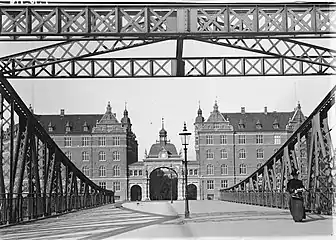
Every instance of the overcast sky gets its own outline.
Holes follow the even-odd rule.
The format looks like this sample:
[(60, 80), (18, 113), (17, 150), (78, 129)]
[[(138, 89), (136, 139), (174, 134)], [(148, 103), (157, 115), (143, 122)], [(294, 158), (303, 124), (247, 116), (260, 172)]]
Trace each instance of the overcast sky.
[[(292, 111), (299, 100), (306, 117), (310, 114), (336, 83), (335, 77), (324, 76), (304, 77), (261, 77), (186, 78), (160, 79), (103, 79), (71, 80), (67, 79), (61, 80), (10, 80), (16, 90), (27, 105), (32, 104), (36, 114), (59, 114), (61, 108), (65, 109), (65, 114), (103, 114), (106, 109), (107, 102), (111, 101), (112, 111), (116, 112), (118, 120), (121, 120), (126, 101), (127, 107), (139, 145), (139, 159), (143, 158), (144, 150), (149, 148), (158, 138), (158, 134), (161, 127), (161, 118), (165, 118), (165, 128), (168, 133), (168, 138), (176, 145), (178, 152), (181, 147), (181, 143), (178, 134), (182, 130), (184, 121), (186, 121), (188, 129), (193, 132), (194, 128), (193, 124), (196, 116), (199, 100), (205, 119), (212, 110), (216, 98), (221, 112), (239, 112), (241, 106), (245, 106), (247, 112), (261, 112), (266, 105), (269, 111)], [(175, 42), (171, 41), (117, 53), (112, 57), (169, 57), (175, 55)], [(244, 56), (253, 54), (221, 47), (191, 42), (186, 42), (184, 48), (184, 56)], [(40, 46), (40, 43), (19, 43), (1, 42), (0, 47), (1, 57), (13, 53)], [(309, 42), (328, 47), (331, 47), (331, 42), (327, 40), (315, 40)], [(190, 158), (195, 158), (193, 137), (189, 153)], [(336, 122), (332, 120), (331, 126)]]

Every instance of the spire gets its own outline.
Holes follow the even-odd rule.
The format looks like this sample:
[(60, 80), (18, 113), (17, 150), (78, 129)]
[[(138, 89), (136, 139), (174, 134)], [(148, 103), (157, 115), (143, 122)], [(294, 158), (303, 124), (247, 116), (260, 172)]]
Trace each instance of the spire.
[(214, 112), (218, 112), (218, 111), (217, 98), (215, 101), (214, 108)]
[(198, 116), (202, 116), (202, 111), (200, 105), (200, 100), (199, 102), (199, 107), (198, 112)]
[(167, 141), (167, 132), (164, 128), (164, 118), (162, 118), (162, 128), (159, 133), (159, 134), (160, 143), (163, 144), (161, 143), (166, 143)]
[(297, 109), (301, 109), (300, 101), (298, 101)]
[(112, 113), (112, 109), (110, 103), (110, 102), (109, 100), (106, 108), (106, 113), (109, 114), (107, 113)]
[(124, 116), (128, 116), (127, 106), (127, 102), (125, 102), (125, 105)]

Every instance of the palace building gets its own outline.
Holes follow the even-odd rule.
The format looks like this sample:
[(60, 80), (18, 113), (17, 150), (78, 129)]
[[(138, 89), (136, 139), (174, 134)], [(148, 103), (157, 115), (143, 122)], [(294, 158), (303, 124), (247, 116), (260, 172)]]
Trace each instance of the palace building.
[(103, 114), (90, 115), (68, 114), (62, 109), (59, 115), (35, 115), (39, 121), (56, 143), (66, 155), (75, 165), (79, 169), (94, 182), (100, 186), (115, 191), (115, 196), (116, 200), (123, 200), (128, 199), (128, 166), (133, 163), (138, 161), (138, 144), (136, 139), (136, 135), (132, 132), (132, 125), (126, 107), (120, 122), (117, 120), (116, 113), (112, 113), (112, 109), (109, 101), (106, 108), (106, 112)]
[(305, 119), (299, 103), (292, 112), (268, 112), (267, 107), (264, 108), (264, 112), (247, 112), (243, 106), (240, 112), (236, 113), (226, 113), (220, 112), (217, 102), (214, 103), (213, 110), (207, 120), (203, 117), (201, 108), (199, 107), (195, 121), (195, 140), (196, 160), (199, 164), (201, 184), (202, 199), (207, 198), (209, 199), (218, 198), (218, 189), (227, 188), (244, 179), (258, 168), (274, 154)]
[[(115, 191), (116, 200), (157, 200), (184, 199), (185, 191), (183, 156), (181, 151), (177, 151), (175, 145), (168, 140), (168, 135), (162, 119), (162, 128), (159, 132), (159, 138), (145, 155), (142, 161), (138, 161), (138, 144), (135, 135), (132, 131), (132, 125), (126, 107), (119, 123), (108, 102), (105, 114), (91, 115), (66, 115), (63, 109), (59, 115), (36, 115), (40, 122), (58, 145), (82, 172), (99, 185)], [(188, 199), (219, 199), (219, 189), (230, 187), (242, 180), (257, 169), (274, 154), (305, 119), (299, 103), (293, 112), (268, 112), (266, 106), (263, 112), (247, 112), (243, 106), (240, 112), (232, 113), (220, 112), (216, 101), (209, 116), (205, 119), (199, 106), (195, 122), (195, 142), (196, 160), (188, 159)]]

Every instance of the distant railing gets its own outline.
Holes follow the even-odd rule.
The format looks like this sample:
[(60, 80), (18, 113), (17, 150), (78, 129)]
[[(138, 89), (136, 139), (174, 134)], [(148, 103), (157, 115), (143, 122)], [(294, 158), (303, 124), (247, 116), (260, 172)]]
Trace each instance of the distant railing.
[[(220, 200), (239, 203), (269, 207), (285, 209), (288, 209), (288, 203), (290, 195), (286, 192), (276, 191), (226, 191), (220, 190)], [(308, 191), (303, 193), (305, 208), (308, 212), (312, 212), (320, 214), (332, 215), (332, 211), (332, 207), (335, 203), (336, 193), (331, 191), (327, 192), (318, 192)], [(321, 201), (324, 206), (320, 207)]]
[[(114, 203), (115, 201), (113, 195), (105, 195), (97, 193), (92, 193), (94, 194), (86, 195), (82, 194), (78, 195), (68, 195), (53, 194), (49, 195), (45, 194), (13, 194), (17, 196), (11, 199), (9, 193), (6, 198), (0, 198), (0, 225), (11, 223), (17, 223), (33, 219), (43, 218), (49, 216), (70, 212), (74, 210), (78, 210), (88, 208), (95, 207), (106, 204)], [(10, 211), (10, 204), (19, 206), (15, 214)], [(12, 218), (13, 214), (15, 217), (15, 219)]]

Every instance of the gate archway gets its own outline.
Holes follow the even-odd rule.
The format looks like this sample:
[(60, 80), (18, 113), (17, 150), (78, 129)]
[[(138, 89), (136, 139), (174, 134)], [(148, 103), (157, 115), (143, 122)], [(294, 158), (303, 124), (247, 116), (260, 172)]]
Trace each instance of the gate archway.
[(189, 184), (187, 187), (187, 194), (188, 200), (197, 200), (197, 189), (196, 185), (192, 184)]
[(138, 185), (133, 185), (131, 188), (131, 201), (141, 201), (142, 195), (142, 191), (140, 186)]
[(177, 174), (173, 169), (165, 167), (161, 167), (152, 171), (150, 175), (149, 187), (150, 191), (150, 200), (177, 200), (178, 192), (178, 178)]

